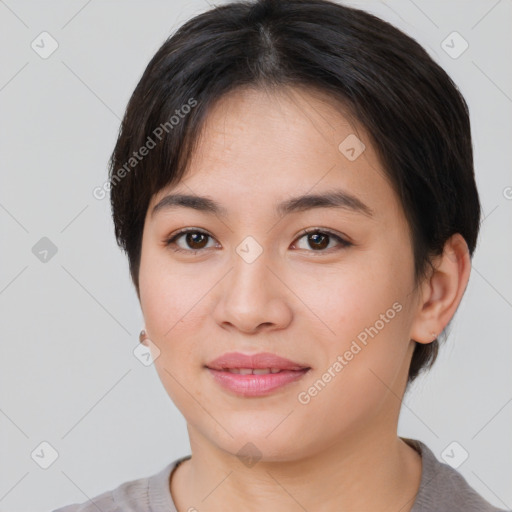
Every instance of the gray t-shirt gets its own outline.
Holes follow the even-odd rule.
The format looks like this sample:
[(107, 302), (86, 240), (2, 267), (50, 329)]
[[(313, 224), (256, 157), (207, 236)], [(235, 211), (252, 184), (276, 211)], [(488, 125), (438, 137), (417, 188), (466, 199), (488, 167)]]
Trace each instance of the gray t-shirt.
[[(486, 501), (470, 487), (462, 475), (450, 466), (438, 461), (432, 451), (424, 444), (417, 440), (402, 438), (422, 455), (422, 472), (420, 486), (411, 512), (512, 512), (496, 508)], [(152, 476), (126, 482), (114, 489), (103, 493), (85, 503), (69, 505), (52, 512), (177, 512), (170, 492), (169, 485), (171, 472), (183, 461), (192, 457), (188, 455), (177, 459)]]

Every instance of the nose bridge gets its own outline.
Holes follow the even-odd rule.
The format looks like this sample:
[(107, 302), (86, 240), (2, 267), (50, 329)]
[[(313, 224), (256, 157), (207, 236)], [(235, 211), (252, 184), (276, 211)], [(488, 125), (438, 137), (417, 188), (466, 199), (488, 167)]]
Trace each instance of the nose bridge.
[[(253, 254), (248, 260), (242, 255), (238, 254), (239, 249), (233, 259), (233, 269), (229, 281), (228, 290), (226, 290), (226, 298), (234, 301), (242, 308), (246, 308), (250, 304), (256, 304), (257, 301), (261, 305), (276, 293), (272, 279), (272, 273), (270, 270), (271, 261), (267, 252), (262, 253), (253, 259)], [(250, 255), (253, 249), (251, 247), (245, 255)]]
[(239, 245), (233, 258), (232, 270), (227, 277), (222, 294), (222, 299), (217, 309), (217, 321), (221, 323), (227, 322), (245, 331), (252, 331), (262, 324), (270, 324), (281, 327), (289, 321), (291, 313), (287, 303), (285, 287), (274, 274), (276, 270), (272, 270), (271, 251), (262, 251), (257, 255), (254, 241), (248, 240)]

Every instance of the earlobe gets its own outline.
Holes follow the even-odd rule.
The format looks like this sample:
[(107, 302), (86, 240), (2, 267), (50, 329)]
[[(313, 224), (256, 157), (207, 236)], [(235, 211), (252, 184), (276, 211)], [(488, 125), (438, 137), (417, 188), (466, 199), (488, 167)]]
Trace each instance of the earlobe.
[(471, 265), (468, 247), (466, 241), (460, 234), (456, 233), (450, 237), (445, 244), (443, 254), (436, 259), (433, 270), (430, 276), (422, 285), (422, 298), (418, 308), (417, 314), (412, 326), (410, 338), (418, 343), (427, 344), (435, 340), (452, 318), (460, 303), (468, 283)]
[(142, 329), (139, 334), (139, 342), (144, 345), (147, 346), (146, 340), (147, 338), (146, 331), (143, 329)]

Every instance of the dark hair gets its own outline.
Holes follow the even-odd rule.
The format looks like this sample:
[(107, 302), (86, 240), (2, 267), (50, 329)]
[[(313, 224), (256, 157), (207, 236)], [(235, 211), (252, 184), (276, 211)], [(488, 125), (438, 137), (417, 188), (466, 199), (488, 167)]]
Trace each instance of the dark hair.
[[(139, 296), (138, 276), (144, 220), (151, 197), (167, 185), (172, 186), (183, 177), (208, 111), (221, 96), (241, 86), (269, 89), (286, 86), (304, 86), (322, 91), (347, 109), (368, 133), (383, 165), (387, 177), (398, 194), (409, 223), (414, 255), (416, 286), (433, 266), (431, 257), (442, 253), (444, 244), (451, 235), (459, 232), (466, 241), (471, 257), (476, 246), (480, 222), (480, 204), (474, 176), (469, 114), (465, 100), (447, 74), (417, 42), (390, 24), (366, 12), (326, 0), (259, 0), (252, 2), (236, 2), (216, 7), (192, 18), (167, 39), (150, 61), (129, 101), (109, 165), (112, 210), (117, 243), (128, 254), (131, 277)], [(429, 344), (416, 344), (409, 371), (408, 382), (412, 381), (422, 369), (430, 367), (437, 358), (438, 339)]]

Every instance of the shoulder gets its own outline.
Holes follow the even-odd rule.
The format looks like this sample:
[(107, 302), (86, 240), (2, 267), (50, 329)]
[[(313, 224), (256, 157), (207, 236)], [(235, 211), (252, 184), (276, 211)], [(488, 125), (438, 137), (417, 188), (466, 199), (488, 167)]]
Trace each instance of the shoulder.
[(434, 454), (426, 445), (419, 441), (411, 439), (405, 441), (422, 453), (422, 476), (419, 490), (411, 512), (424, 512), (438, 510), (450, 510), (450, 512), (509, 512), (491, 505), (471, 487), (463, 476), (455, 469), (449, 465), (439, 461)]
[(148, 495), (147, 491), (149, 483), (149, 478), (142, 478), (125, 482), (114, 489), (104, 492), (84, 502), (72, 504), (58, 509), (52, 512), (98, 512), (99, 509), (102, 512), (117, 512), (124, 511), (129, 512), (141, 509), (140, 505), (148, 501)]
[(183, 459), (183, 457), (174, 461), (166, 466), (160, 471), (151, 476), (127, 481), (115, 488), (104, 492), (96, 496), (81, 503), (71, 504), (52, 511), (54, 512), (144, 512), (154, 510), (154, 506), (170, 499), (170, 492), (167, 484), (169, 475), (176, 465)]

